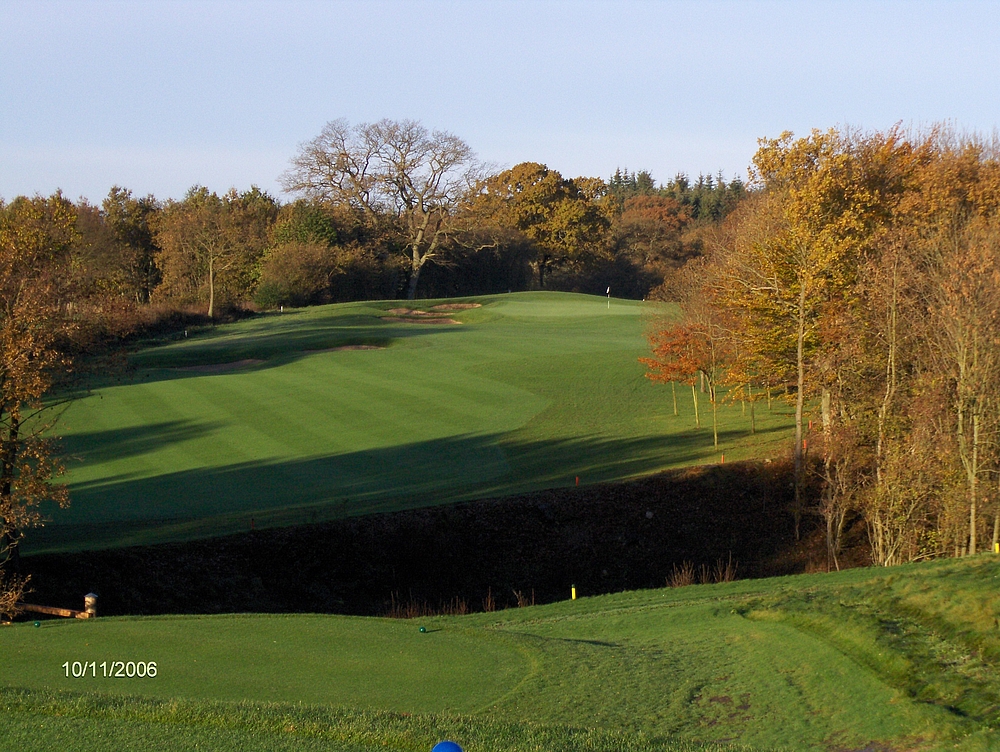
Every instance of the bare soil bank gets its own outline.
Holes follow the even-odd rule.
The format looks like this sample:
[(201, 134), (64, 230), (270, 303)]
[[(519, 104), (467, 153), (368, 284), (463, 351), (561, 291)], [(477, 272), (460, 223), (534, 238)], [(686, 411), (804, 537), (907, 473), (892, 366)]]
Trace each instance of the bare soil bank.
[[(674, 566), (686, 562), (709, 566), (733, 557), (739, 578), (777, 575), (826, 568), (821, 530), (816, 529), (800, 543), (793, 540), (791, 474), (788, 463), (736, 463), (668, 472), (630, 482), (571, 488), (289, 528), (256, 531), (222, 538), (184, 543), (25, 558), (23, 567), (33, 575), (31, 602), (74, 607), (86, 592), (97, 592), (103, 615), (246, 612), (321, 612), (370, 615), (387, 614), (391, 602), (432, 607), (464, 600), (470, 610), (482, 610), (489, 594), (500, 608), (516, 604), (515, 590), (539, 603), (568, 598), (572, 584), (581, 596), (664, 585)], [(857, 552), (840, 562), (862, 563)]]

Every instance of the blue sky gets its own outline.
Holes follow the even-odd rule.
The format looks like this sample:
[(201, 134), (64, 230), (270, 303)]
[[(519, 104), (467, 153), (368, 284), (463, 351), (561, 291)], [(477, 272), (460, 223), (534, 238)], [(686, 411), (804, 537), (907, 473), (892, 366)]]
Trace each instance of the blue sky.
[(255, 184), (279, 196), (278, 178), (299, 143), (316, 136), (325, 122), (342, 116), (352, 122), (410, 118), (461, 136), (485, 159), (507, 167), (521, 161), (541, 161), (565, 174), (607, 176), (617, 168), (649, 169), (660, 182), (680, 171), (744, 176), (759, 137), (845, 124), (880, 130), (899, 122), (916, 128), (947, 119), (962, 129), (991, 133), (1000, 121), (1000, 4), (993, 2), (797, 2), (785, 1), (533, 2), (470, 0), (463, 2), (236, 2), (212, 1), (60, 2), (0, 0), (0, 197), (62, 191), (99, 202), (114, 183), (161, 198), (179, 197), (196, 182), (218, 191)]

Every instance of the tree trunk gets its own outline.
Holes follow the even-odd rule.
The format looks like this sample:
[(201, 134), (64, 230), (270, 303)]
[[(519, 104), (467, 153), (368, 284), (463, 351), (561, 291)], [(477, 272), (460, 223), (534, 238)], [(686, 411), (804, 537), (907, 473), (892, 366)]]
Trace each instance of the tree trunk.
[(834, 532), (840, 510), (840, 505), (837, 490), (837, 480), (834, 478), (832, 456), (833, 445), (832, 436), (831, 395), (829, 389), (823, 388), (821, 399), (821, 415), (823, 431), (824, 475), (825, 514), (827, 525), (827, 538), (828, 572), (832, 563), (839, 571), (839, 564), (837, 557), (839, 542)]
[(831, 564), (836, 564), (836, 567), (839, 571), (839, 565), (836, 561), (836, 557), (834, 551), (834, 540), (833, 529), (834, 519), (832, 514), (826, 514), (826, 532), (827, 554), (827, 572), (831, 571)]
[(793, 510), (794, 520), (795, 539), (800, 540), (800, 526), (803, 509), (803, 474), (804, 468), (803, 437), (804, 386), (805, 378), (804, 355), (806, 288), (804, 283), (800, 281), (800, 288), (796, 342), (797, 346), (797, 389), (795, 413), (795, 441), (793, 453), (794, 465), (794, 506)]
[(896, 390), (897, 374), (896, 369), (898, 309), (898, 276), (896, 267), (893, 266), (893, 283), (890, 307), (887, 337), (888, 343), (885, 372), (886, 384), (885, 390), (878, 414), (877, 427), (875, 469), (876, 473), (876, 487), (880, 487), (882, 482), (882, 468), (884, 460), (887, 418)]
[(209, 254), (208, 263), (209, 302), (208, 311), (208, 316), (210, 319), (214, 318), (214, 258)]
[(692, 391), (695, 418), (696, 422), (696, 427), (700, 427), (699, 407), (698, 404), (697, 389), (693, 380), (691, 385)]
[[(10, 415), (7, 439), (3, 442), (2, 459), (2, 467), (0, 467), (0, 499), (9, 500), (13, 490), (13, 481), (18, 451), (19, 429), (19, 417), (16, 413)], [(3, 520), (4, 526), (3, 535), (0, 541), (0, 553), (4, 554), (4, 558), (0, 562), (3, 573), (7, 576), (18, 576), (20, 572), (20, 562), (18, 542), (19, 533), (17, 529), (7, 524), (7, 520)]]
[(980, 417), (977, 413), (973, 415), (973, 450), (972, 463), (973, 471), (970, 486), (970, 521), (969, 544), (969, 555), (977, 554), (977, 517), (978, 473), (978, 459), (980, 424)]
[(12, 528), (11, 530), (5, 532), (0, 543), (0, 551), (6, 552), (4, 560), (0, 561), (0, 573), (6, 576), (16, 576), (20, 575), (20, 560), (18, 542), (18, 531)]
[(547, 263), (549, 259), (549, 255), (545, 254), (542, 254), (538, 262), (538, 267), (539, 289), (545, 289), (545, 274)]
[(713, 434), (713, 442), (714, 448), (718, 449), (718, 437), (717, 414), (717, 410), (716, 389), (714, 383), (709, 383), (709, 392), (712, 408)]
[(407, 293), (407, 300), (414, 300), (417, 287), (422, 266), (422, 264), (415, 262), (411, 270), (411, 275), (408, 286)]
[(842, 507), (838, 507), (833, 514), (828, 517), (828, 533), (827, 535), (828, 547), (834, 568), (839, 572), (839, 553), (843, 534), (843, 530), (846, 517), (846, 513)]
[(676, 390), (676, 382), (671, 381), (672, 394), (673, 406), (673, 415), (676, 416), (678, 415), (678, 410)]
[(748, 384), (748, 389), (750, 400), (750, 415), (751, 433), (753, 436), (756, 432), (755, 419), (755, 401), (753, 397), (752, 386)]

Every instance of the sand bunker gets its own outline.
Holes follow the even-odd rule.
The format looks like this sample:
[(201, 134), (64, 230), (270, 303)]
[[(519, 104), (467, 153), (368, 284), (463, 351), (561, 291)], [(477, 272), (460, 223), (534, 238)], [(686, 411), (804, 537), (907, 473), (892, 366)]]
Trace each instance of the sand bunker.
[(463, 322), (439, 315), (444, 311), (461, 310), (480, 307), (478, 303), (466, 304), (456, 303), (454, 304), (442, 304), (431, 307), (431, 312), (421, 310), (402, 307), (393, 308), (386, 311), (390, 316), (381, 317), (383, 321), (397, 323), (440, 324), (458, 325)]
[(395, 316), (390, 317), (382, 317), (383, 321), (399, 323), (424, 324), (459, 324), (462, 323), (451, 318), (437, 317), (432, 317), (406, 318)]
[(236, 370), (246, 367), (257, 365), (264, 363), (265, 361), (261, 359), (246, 359), (227, 363), (181, 367), (170, 369), (175, 371), (204, 373), (219, 373)]
[(315, 350), (306, 350), (307, 353), (319, 353), (354, 350), (378, 350), (385, 349), (385, 346), (360, 344), (358, 345), (347, 345)]
[(472, 309), (481, 307), (481, 304), (477, 303), (456, 303), (452, 304), (441, 304), (431, 307), (431, 311), (441, 311), (464, 310)]
[(439, 314), (429, 312), (417, 309), (401, 308), (394, 308), (386, 311), (387, 313), (399, 316), (428, 317), (438, 316)]
[(400, 307), (389, 309), (385, 312), (393, 315), (381, 317), (383, 321), (401, 323), (453, 324), (462, 324), (458, 320), (441, 316), (440, 312), (463, 310), (481, 307), (479, 303), (456, 303), (452, 304), (442, 304), (431, 307), (431, 312), (415, 309)]

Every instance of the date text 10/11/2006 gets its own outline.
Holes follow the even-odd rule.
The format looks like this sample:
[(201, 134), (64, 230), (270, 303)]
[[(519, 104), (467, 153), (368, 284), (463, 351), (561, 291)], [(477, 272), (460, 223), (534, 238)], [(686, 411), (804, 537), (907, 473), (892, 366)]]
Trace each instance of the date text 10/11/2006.
[(111, 661), (106, 661), (99, 663), (95, 661), (85, 662), (76, 661), (72, 662), (61, 664), (67, 678), (83, 678), (88, 676), (94, 678), (153, 678), (157, 676), (157, 662)]

